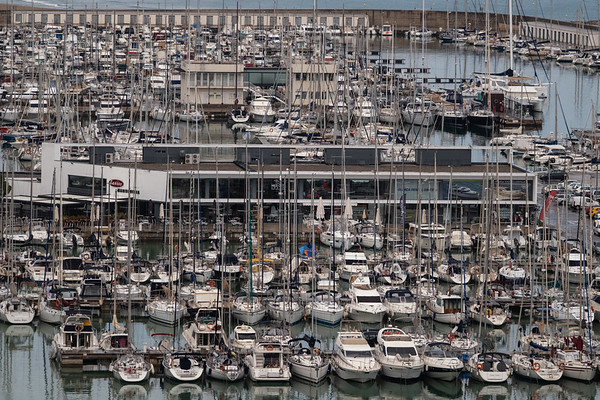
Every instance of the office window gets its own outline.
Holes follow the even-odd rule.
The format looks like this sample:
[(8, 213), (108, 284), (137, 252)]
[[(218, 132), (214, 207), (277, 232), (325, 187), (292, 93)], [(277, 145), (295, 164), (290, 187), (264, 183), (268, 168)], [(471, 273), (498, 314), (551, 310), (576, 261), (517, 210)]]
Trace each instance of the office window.
[(211, 26), (213, 25), (213, 16), (207, 16), (206, 20), (206, 22), (207, 20), (206, 25)]
[(150, 25), (150, 16), (148, 15), (144, 15), (143, 18), (143, 24), (146, 25)]
[(105, 25), (111, 25), (112, 21), (112, 15), (107, 14), (104, 19)]
[(41, 17), (41, 21), (43, 24), (47, 24), (48, 20), (48, 14), (42, 14)]
[(126, 24), (125, 23), (125, 16), (123, 15), (118, 15), (117, 18), (117, 24), (122, 25)]
[(295, 20), (295, 25), (298, 26), (302, 25), (302, 17), (296, 17)]
[(251, 17), (249, 16), (245, 16), (244, 19), (244, 25), (251, 25)]
[(194, 24), (196, 27), (201, 25), (200, 16), (197, 15), (193, 17)]
[(66, 17), (66, 21), (67, 25), (73, 25), (74, 21), (74, 17), (73, 14), (67, 14)]
[(327, 17), (320, 17), (320, 24), (324, 26), (328, 25), (327, 24)]
[(22, 21), (22, 14), (15, 14), (15, 22), (17, 23), (21, 23)]
[(137, 20), (137, 15), (130, 15), (130, 24), (135, 25), (137, 25), (138, 21)]
[(219, 16), (219, 27), (224, 27), (226, 23), (226, 17), (224, 15), (220, 15), (222, 16)]
[(275, 27), (277, 24), (277, 17), (271, 16), (269, 20), (270, 21), (269, 24), (271, 27)]
[(175, 26), (175, 15), (169, 15), (168, 18), (168, 22), (169, 26)]
[(163, 24), (162, 15), (156, 15), (155, 20), (156, 21), (156, 25), (160, 26), (161, 25)]
[(352, 26), (353, 22), (353, 21), (352, 17), (346, 17), (346, 26)]
[(61, 15), (59, 14), (54, 14), (53, 17), (54, 24), (60, 24), (61, 22)]
[(186, 15), (182, 15), (181, 18), (181, 25), (183, 26), (187, 26), (188, 24), (188, 17)]

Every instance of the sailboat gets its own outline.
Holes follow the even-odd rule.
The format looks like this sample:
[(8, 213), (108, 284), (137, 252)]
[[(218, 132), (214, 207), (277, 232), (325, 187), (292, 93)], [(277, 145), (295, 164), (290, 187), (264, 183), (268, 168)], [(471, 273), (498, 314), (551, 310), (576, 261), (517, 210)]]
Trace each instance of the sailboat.
[(329, 363), (328, 359), (322, 356), (320, 348), (315, 346), (321, 341), (309, 336), (305, 336), (297, 339), (292, 339), (289, 344), (292, 354), (288, 359), (290, 366), (292, 376), (317, 384), (324, 380), (327, 376), (329, 371)]
[(172, 352), (164, 357), (161, 364), (165, 375), (168, 378), (177, 381), (186, 382), (190, 382), (198, 380), (202, 377), (204, 370), (201, 360), (197, 357), (186, 353), (182, 353)]
[(0, 302), (0, 320), (10, 324), (28, 324), (32, 322), (35, 316), (35, 312), (33, 309), (23, 297), (14, 296), (6, 299)]

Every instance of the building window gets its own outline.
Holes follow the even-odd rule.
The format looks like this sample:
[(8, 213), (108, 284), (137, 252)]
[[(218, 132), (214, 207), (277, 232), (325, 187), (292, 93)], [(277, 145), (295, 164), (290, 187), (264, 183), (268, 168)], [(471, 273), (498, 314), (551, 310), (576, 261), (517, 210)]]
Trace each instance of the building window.
[(168, 18), (168, 22), (169, 26), (175, 26), (175, 15), (169, 15)]
[(324, 26), (328, 25), (327, 24), (327, 17), (321, 17), (320, 20), (320, 24)]
[(202, 73), (202, 86), (206, 87), (207, 85), (208, 87), (208, 73)]
[(41, 16), (41, 20), (42, 24), (47, 24), (48, 20), (48, 14), (42, 14)]
[(137, 23), (137, 15), (130, 15), (130, 24), (135, 25), (137, 25), (138, 21)]
[(340, 24), (340, 17), (333, 17), (333, 25), (335, 26), (339, 26)]
[(61, 22), (61, 15), (59, 14), (54, 14), (53, 17), (53, 23), (56, 24), (60, 24)]
[(234, 25), (238, 24), (238, 17), (239, 16), (235, 15), (233, 17), (232, 15), (231, 22), (232, 20), (232, 25)]
[(188, 24), (188, 17), (186, 15), (182, 15), (181, 18), (181, 25), (183, 26), (187, 26)]
[(194, 26), (197, 27), (201, 25), (200, 16), (196, 15), (193, 20), (194, 22)]
[(108, 14), (106, 14), (104, 20), (106, 26), (111, 25), (112, 21), (112, 16)]
[(251, 17), (249, 16), (245, 16), (244, 19), (244, 25), (251, 25)]
[(365, 18), (363, 17), (359, 18), (358, 18), (357, 22), (358, 26), (363, 27), (365, 26)]
[(22, 21), (22, 14), (18, 13), (20, 14), (15, 14), (15, 22), (17, 23), (21, 23)]
[(353, 21), (352, 17), (346, 17), (345, 21), (345, 25), (348, 26), (352, 26), (353, 22)]
[(282, 23), (284, 27), (288, 27), (286, 26), (290, 25), (290, 22), (289, 17), (283, 17)]
[(122, 25), (126, 24), (125, 23), (125, 16), (123, 15), (118, 15), (117, 18), (117, 24)]
[(220, 15), (222, 16), (219, 16), (219, 27), (224, 27), (226, 23), (226, 17), (224, 15)]
[(264, 25), (264, 17), (262, 16), (258, 16), (258, 26), (262, 28)]
[(143, 18), (143, 24), (146, 25), (150, 25), (150, 16), (148, 15), (144, 15)]
[(206, 25), (211, 26), (213, 25), (213, 16), (207, 16), (206, 21)]
[(66, 17), (66, 24), (69, 25), (73, 25), (73, 22), (74, 18), (73, 14), (67, 14)]
[(79, 24), (81, 25), (85, 25), (86, 23), (86, 14), (80, 14), (79, 17)]
[(156, 25), (158, 25), (159, 26), (163, 24), (162, 17), (162, 15), (156, 15), (155, 19), (156, 23)]
[(277, 24), (277, 17), (271, 16), (270, 19), (270, 23), (269, 23), (271, 27), (275, 27)]
[(295, 17), (295, 25), (297, 26), (301, 26), (302, 24), (302, 17)]

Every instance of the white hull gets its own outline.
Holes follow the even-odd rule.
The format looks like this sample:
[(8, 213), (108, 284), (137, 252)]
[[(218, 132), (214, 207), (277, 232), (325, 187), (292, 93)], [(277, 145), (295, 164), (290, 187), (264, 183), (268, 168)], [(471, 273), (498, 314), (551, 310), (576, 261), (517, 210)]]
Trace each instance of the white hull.
[(224, 367), (227, 369), (223, 370), (214, 368), (206, 367), (206, 375), (214, 379), (222, 381), (230, 382), (234, 382), (243, 379), (245, 375), (244, 369), (242, 364), (240, 367), (235, 366), (235, 369), (230, 367)]
[(386, 377), (393, 379), (406, 380), (415, 380), (420, 378), (423, 372), (424, 368), (423, 364), (413, 366), (397, 365), (393, 363), (385, 363), (380, 360), (381, 368), (381, 374)]
[(233, 313), (234, 318), (242, 322), (247, 324), (252, 325), (256, 324), (262, 320), (266, 314), (266, 309), (264, 308), (258, 311), (254, 311), (242, 310), (234, 308)]
[(322, 365), (305, 365), (299, 362), (290, 361), (290, 369), (293, 377), (298, 378), (314, 383), (319, 383), (327, 377), (329, 370), (329, 363), (322, 363)]
[(363, 383), (369, 382), (376, 379), (379, 372), (379, 368), (375, 369), (366, 369), (358, 368), (354, 369), (346, 368), (341, 366), (336, 362), (334, 357), (331, 365), (333, 370), (341, 379)]

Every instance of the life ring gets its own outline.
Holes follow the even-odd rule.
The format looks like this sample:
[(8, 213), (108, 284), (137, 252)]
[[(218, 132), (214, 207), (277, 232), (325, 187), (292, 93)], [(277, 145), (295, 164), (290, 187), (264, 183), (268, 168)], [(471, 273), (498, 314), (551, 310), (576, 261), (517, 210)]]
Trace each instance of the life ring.
[(211, 287), (215, 287), (215, 281), (212, 280), (208, 282), (209, 286)]
[(267, 351), (273, 351), (274, 347), (270, 344), (266, 346), (265, 349)]
[(76, 325), (75, 326), (75, 330), (78, 334), (79, 333), (83, 331), (83, 324), (78, 324)]
[(216, 325), (212, 322), (208, 322), (206, 325), (206, 326), (208, 330), (212, 330), (215, 326)]
[(273, 128), (270, 128), (269, 132), (273, 132)]
[(565, 364), (562, 362), (558, 364), (558, 366), (560, 370), (564, 370), (565, 368)]
[(320, 349), (316, 348), (314, 348), (313, 351), (313, 355), (318, 356), (320, 353)]
[(60, 299), (56, 299), (55, 303), (56, 307), (60, 307), (61, 305), (61, 301)]
[(83, 260), (86, 261), (90, 259), (90, 254), (88, 253), (84, 253), (82, 256)]
[(26, 155), (27, 154), (31, 154), (31, 148), (27, 147), (25, 150)]
[(483, 368), (483, 363), (480, 362), (476, 364), (476, 368), (479, 370), (482, 370)]
[(532, 368), (534, 371), (538, 371), (541, 367), (541, 364), (538, 362), (534, 362), (532, 366)]

